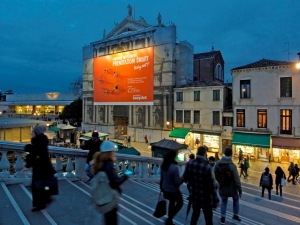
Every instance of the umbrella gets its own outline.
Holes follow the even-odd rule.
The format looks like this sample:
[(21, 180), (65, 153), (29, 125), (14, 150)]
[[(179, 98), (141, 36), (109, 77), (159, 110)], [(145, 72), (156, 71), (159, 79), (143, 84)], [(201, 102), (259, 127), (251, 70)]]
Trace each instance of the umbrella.
[(54, 131), (55, 131), (55, 132), (60, 130), (57, 126), (53, 126), (49, 128), (49, 130)]
[(188, 198), (188, 203), (186, 215), (186, 220), (187, 218), (191, 208), (192, 202), (192, 198), (191, 193)]

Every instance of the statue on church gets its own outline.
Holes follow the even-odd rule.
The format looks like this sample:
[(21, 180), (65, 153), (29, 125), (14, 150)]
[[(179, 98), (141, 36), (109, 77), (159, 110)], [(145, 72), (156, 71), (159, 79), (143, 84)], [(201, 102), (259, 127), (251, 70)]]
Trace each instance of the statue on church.
[(130, 4), (129, 3), (127, 7), (128, 11), (128, 16), (131, 17), (132, 17), (132, 8)]
[(162, 17), (160, 13), (159, 13), (157, 18), (158, 22), (158, 25), (162, 25)]
[(103, 38), (107, 37), (106, 36), (106, 30), (104, 28), (103, 33)]

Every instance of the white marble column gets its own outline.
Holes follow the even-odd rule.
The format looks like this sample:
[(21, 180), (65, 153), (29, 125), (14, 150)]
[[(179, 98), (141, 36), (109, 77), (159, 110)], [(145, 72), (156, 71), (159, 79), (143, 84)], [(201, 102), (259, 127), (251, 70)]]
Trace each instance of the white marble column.
[(153, 123), (153, 105), (151, 105), (150, 108), (149, 117), (150, 115), (150, 126), (153, 127), (154, 126)]
[(149, 110), (149, 106), (145, 106), (145, 127), (148, 127), (149, 126), (148, 122)]
[(132, 107), (130, 104), (129, 109), (129, 114), (128, 125), (131, 126), (132, 124)]

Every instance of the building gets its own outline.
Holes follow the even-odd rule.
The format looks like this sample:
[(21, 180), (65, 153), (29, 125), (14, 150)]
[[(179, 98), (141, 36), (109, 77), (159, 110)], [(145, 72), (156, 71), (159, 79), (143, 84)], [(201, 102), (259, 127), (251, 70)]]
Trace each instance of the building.
[(109, 134), (111, 138), (123, 138), (130, 135), (133, 141), (144, 141), (143, 136), (147, 135), (150, 142), (157, 141), (168, 136), (173, 127), (167, 124), (173, 119), (173, 86), (182, 85), (193, 81), (193, 46), (186, 41), (178, 41), (176, 35), (176, 26), (173, 22), (167, 25), (162, 22), (162, 16), (158, 15), (156, 25), (149, 25), (142, 16), (135, 20), (129, 10), (127, 17), (122, 21), (108, 34), (104, 31), (102, 39), (91, 43), (83, 47), (83, 129), (90, 130), (96, 129)]
[(195, 149), (200, 146), (205, 145), (208, 147), (209, 151), (222, 153), (226, 147), (231, 147), (232, 131), (232, 119), (231, 89), (226, 86), (217, 82), (209, 81), (204, 82), (198, 81), (174, 89), (174, 125), (175, 129), (170, 133), (170, 137), (174, 138), (179, 142), (187, 144), (191, 149)]
[(296, 63), (263, 59), (256, 62), (243, 66), (235, 68), (231, 70), (233, 85), (233, 110), (234, 114), (233, 137), (232, 143), (235, 151), (241, 148), (245, 154), (251, 155), (252, 159), (267, 160), (273, 160), (276, 162), (292, 162), (299, 163), (300, 141), (300, 70), (296, 68)]

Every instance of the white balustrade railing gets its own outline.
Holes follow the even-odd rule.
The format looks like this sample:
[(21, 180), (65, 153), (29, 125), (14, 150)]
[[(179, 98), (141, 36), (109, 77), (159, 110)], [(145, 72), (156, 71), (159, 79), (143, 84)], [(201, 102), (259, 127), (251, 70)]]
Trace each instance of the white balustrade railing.
[[(17, 183), (23, 183), (26, 185), (30, 184), (31, 180), (31, 173), (24, 173), (24, 162), (23, 160), (25, 143), (12, 142), (4, 141), (0, 141), (0, 151), (1, 155), (0, 166), (0, 180), (8, 184)], [(77, 180), (77, 179), (85, 181), (87, 178), (86, 174), (84, 170), (84, 166), (88, 152), (87, 150), (76, 149), (52, 146), (48, 146), (49, 154), (55, 156), (55, 163), (54, 167), (56, 171), (55, 176), (61, 179)], [(140, 179), (157, 182), (160, 178), (160, 170), (162, 159), (158, 158), (138, 156), (132, 155), (118, 154), (118, 151), (116, 155), (117, 159), (116, 168), (119, 173), (124, 173), (128, 175), (133, 179)], [(17, 154), (17, 158), (15, 164), (12, 166), (8, 159), (7, 152), (13, 152), (13, 155)], [(179, 162), (178, 165), (181, 175), (184, 171), (185, 167), (185, 162)], [(64, 166), (61, 157), (68, 158), (65, 167), (65, 171), (63, 171)]]

